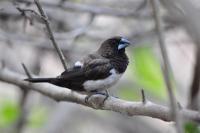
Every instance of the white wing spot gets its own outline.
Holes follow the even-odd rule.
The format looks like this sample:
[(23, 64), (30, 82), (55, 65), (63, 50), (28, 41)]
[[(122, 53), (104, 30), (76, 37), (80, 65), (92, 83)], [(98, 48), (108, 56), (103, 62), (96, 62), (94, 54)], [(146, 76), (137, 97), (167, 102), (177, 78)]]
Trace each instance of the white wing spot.
[(83, 63), (82, 63), (79, 61), (78, 61), (73, 65), (76, 67), (83, 67)]

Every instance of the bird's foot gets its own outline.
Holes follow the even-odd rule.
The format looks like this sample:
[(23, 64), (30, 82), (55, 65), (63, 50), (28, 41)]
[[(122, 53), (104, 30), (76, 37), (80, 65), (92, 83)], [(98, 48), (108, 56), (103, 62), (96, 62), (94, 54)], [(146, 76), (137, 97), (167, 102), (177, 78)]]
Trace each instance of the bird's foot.
[(105, 102), (109, 97), (110, 96), (107, 90), (106, 89), (105, 93), (101, 92), (94, 92), (86, 96), (85, 101), (86, 104), (90, 103), (88, 102), (90, 97), (94, 95), (104, 95), (105, 97), (100, 105), (103, 106)]

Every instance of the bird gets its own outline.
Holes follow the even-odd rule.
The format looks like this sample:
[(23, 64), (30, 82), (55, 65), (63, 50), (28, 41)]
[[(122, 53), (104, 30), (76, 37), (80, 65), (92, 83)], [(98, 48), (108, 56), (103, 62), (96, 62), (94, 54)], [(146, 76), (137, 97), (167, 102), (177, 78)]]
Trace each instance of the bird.
[(74, 91), (83, 92), (87, 93), (86, 102), (88, 99), (91, 95), (100, 93), (101, 95), (101, 92), (105, 91), (106, 96), (105, 101), (109, 96), (108, 92), (107, 90), (111, 87), (117, 83), (126, 70), (129, 63), (129, 60), (127, 54), (126, 56), (125, 48), (129, 46), (131, 43), (129, 40), (123, 37), (119, 36), (115, 36), (108, 39), (103, 42), (98, 49), (98, 50), (84, 57), (80, 60), (74, 63), (71, 68), (69, 68), (60, 74), (59, 76), (51, 78), (29, 78), (24, 80), (27, 81), (34, 83), (38, 83), (45, 82), (70, 89)]

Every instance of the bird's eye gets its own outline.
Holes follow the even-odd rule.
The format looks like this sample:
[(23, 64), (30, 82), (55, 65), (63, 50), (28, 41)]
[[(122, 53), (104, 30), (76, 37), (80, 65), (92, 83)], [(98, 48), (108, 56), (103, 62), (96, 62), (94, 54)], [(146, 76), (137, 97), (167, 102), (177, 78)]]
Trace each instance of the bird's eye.
[(118, 50), (120, 50), (126, 48), (130, 43), (130, 41), (126, 40), (128, 39), (122, 38), (121, 39), (118, 46)]

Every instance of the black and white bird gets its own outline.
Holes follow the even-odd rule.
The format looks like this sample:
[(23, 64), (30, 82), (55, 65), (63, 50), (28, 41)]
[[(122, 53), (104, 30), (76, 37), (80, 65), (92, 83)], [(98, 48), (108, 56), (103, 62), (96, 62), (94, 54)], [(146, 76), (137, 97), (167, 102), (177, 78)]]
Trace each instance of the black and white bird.
[(76, 62), (73, 67), (63, 72), (60, 76), (52, 78), (34, 78), (24, 79), (27, 81), (35, 83), (43, 82), (47, 82), (55, 85), (68, 88), (75, 91), (87, 92), (91, 94), (92, 93), (96, 93), (100, 92), (105, 91), (112, 86), (117, 83), (117, 82), (123, 74), (125, 71), (129, 63), (128, 58), (125, 52), (125, 48), (130, 45), (130, 42), (126, 39), (122, 37), (114, 37), (109, 39), (108, 39), (102, 43), (99, 49), (95, 52), (86, 56), (86, 57), (81, 60)]

